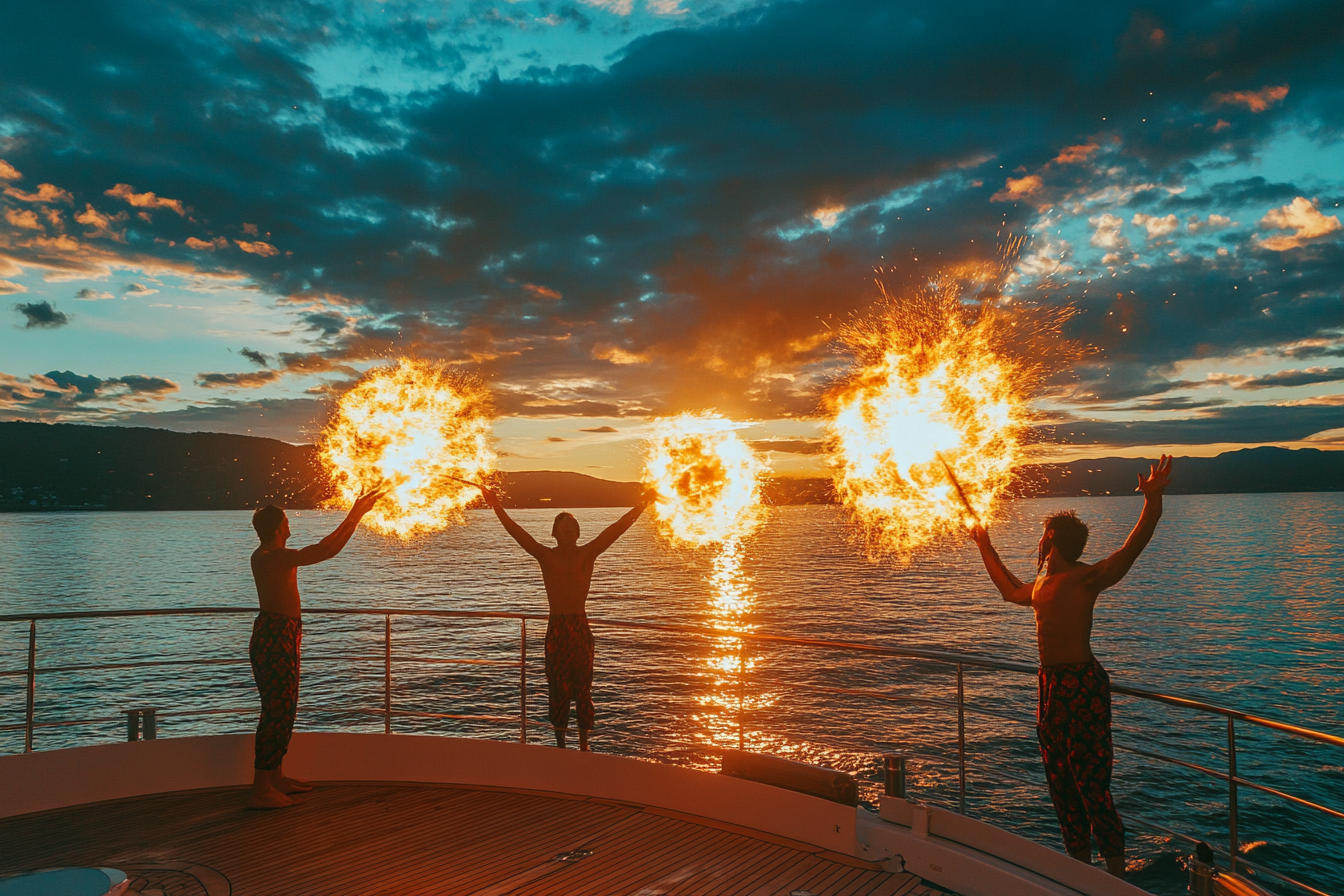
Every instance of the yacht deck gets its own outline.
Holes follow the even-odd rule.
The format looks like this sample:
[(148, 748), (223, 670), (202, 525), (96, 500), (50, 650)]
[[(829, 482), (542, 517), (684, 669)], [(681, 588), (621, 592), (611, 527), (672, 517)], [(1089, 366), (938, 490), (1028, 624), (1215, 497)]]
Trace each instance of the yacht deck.
[(130, 875), (132, 892), (158, 892), (172, 896), (312, 896), (316, 894), (557, 894), (624, 894), (646, 896), (755, 894), (759, 896), (932, 896), (939, 893), (912, 874), (884, 872), (877, 865), (793, 841), (715, 821), (629, 803), (513, 789), (413, 784), (333, 784), (319, 786), (300, 807), (268, 812), (244, 810), (245, 789), (229, 788), (130, 798), (0, 820), (0, 875), (49, 867), (80, 865), (116, 867)]

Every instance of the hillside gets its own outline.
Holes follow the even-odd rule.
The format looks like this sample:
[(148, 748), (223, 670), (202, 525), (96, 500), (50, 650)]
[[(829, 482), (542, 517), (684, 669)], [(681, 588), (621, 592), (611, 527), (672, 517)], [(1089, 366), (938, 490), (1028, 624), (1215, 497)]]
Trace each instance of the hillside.
[[(297, 446), (271, 439), (212, 433), (181, 433), (154, 429), (11, 422), (0, 423), (0, 511), (249, 509), (271, 501), (292, 508), (314, 508), (327, 496), (325, 480), (312, 445)], [(1344, 491), (1344, 452), (1265, 447), (1228, 452), (1212, 458), (1178, 458), (1171, 494)], [(609, 481), (573, 472), (536, 471), (500, 474), (498, 485), (509, 507), (631, 506), (639, 493), (638, 483)], [(1145, 460), (1112, 457), (1023, 467), (1013, 491), (1021, 497), (1132, 494), (1136, 473), (1147, 469)], [(831, 503), (835, 496), (829, 479), (773, 479), (764, 486), (766, 500), (773, 504)]]

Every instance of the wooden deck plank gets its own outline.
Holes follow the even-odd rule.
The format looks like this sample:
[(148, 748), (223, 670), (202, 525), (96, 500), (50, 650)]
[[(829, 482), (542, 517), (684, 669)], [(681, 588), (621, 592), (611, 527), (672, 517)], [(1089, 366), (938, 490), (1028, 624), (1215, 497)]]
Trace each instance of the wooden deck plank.
[[(0, 820), (0, 875), (56, 865), (150, 866), (171, 862), (195, 863), (217, 871), (229, 881), (234, 896), (323, 896), (334, 892), (365, 894), (520, 893), (539, 896), (691, 895), (702, 896), (778, 895), (800, 888), (828, 896), (897, 896), (921, 885), (914, 875), (887, 873), (866, 862), (786, 839), (677, 812), (644, 808), (625, 802), (501, 788), (362, 783), (319, 786), (301, 806), (271, 813), (244, 810), (245, 787), (159, 795)], [(593, 855), (572, 864), (556, 862), (556, 854), (580, 848), (594, 849)]]

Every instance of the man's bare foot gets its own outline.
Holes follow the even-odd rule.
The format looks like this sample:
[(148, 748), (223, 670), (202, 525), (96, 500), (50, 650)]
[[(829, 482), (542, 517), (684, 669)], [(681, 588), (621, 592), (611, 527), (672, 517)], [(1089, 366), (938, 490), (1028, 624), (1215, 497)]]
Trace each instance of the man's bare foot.
[(249, 797), (245, 807), (249, 809), (265, 810), (285, 808), (300, 804), (304, 801), (299, 797), (289, 795), (273, 789), (259, 793), (254, 791)]
[(589, 738), (587, 729), (579, 729), (579, 750), (585, 752), (589, 751)]
[(281, 776), (278, 780), (274, 781), (273, 785), (275, 789), (284, 794), (288, 794), (305, 793), (313, 790), (313, 785), (309, 782), (284, 776)]

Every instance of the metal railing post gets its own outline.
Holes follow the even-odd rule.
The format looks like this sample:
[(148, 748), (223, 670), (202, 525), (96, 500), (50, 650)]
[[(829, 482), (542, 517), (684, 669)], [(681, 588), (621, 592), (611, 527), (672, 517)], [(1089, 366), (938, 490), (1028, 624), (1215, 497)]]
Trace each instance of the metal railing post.
[(1229, 812), (1229, 854), (1230, 870), (1236, 871), (1239, 851), (1238, 838), (1238, 793), (1236, 779), (1237, 771), (1235, 729), (1233, 718), (1228, 717), (1227, 722), (1228, 752)]
[(36, 646), (36, 620), (30, 620), (27, 674), (26, 710), (25, 733), (25, 753), (33, 752), (33, 737), (35, 706), (35, 684), (36, 670), (35, 666)]
[(384, 685), (384, 734), (391, 734), (391, 700), (392, 678), (391, 649), (391, 614), (385, 614), (385, 633), (384, 670), (385, 674)]
[(963, 664), (959, 662), (956, 667), (957, 677), (958, 746), (959, 786), (959, 810), (961, 814), (966, 815), (966, 750), (965, 727), (964, 682)]
[(528, 697), (527, 682), (527, 619), (520, 619), (520, 743), (527, 743), (527, 701)]
[(738, 660), (739, 664), (738, 713), (739, 742), (738, 751), (745, 751), (744, 712), (746, 681), (746, 646), (745, 641), (739, 639), (739, 653)]

